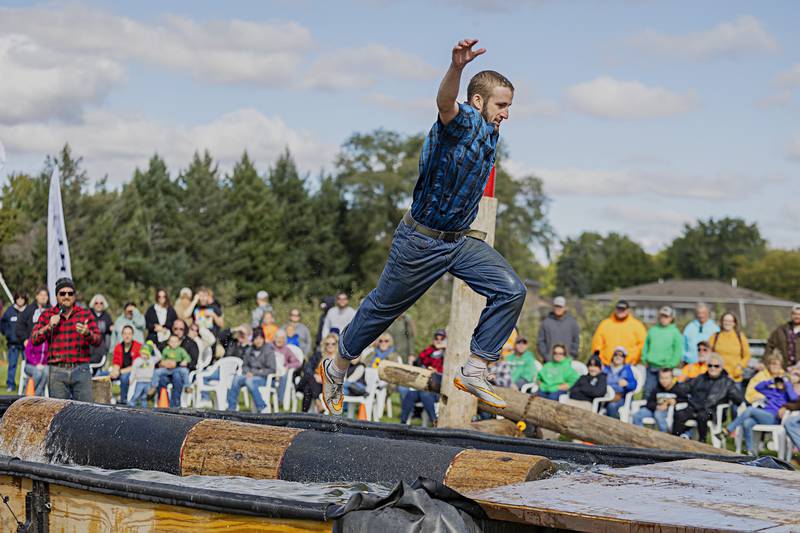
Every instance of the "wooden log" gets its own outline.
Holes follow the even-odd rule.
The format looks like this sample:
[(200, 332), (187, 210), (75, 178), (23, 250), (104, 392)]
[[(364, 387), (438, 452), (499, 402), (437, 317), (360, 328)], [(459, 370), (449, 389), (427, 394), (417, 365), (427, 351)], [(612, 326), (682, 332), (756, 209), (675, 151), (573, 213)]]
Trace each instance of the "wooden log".
[[(576, 407), (520, 392), (514, 389), (497, 387), (497, 392), (508, 404), (507, 408), (500, 410), (487, 406), (481, 405), (482, 410), (516, 421), (523, 420), (536, 426), (598, 444), (660, 449), (719, 455), (737, 455), (727, 450), (718, 449), (701, 442), (685, 439), (657, 431), (632, 425)], [(383, 380), (406, 386), (410, 383), (419, 384), (423, 381), (430, 386), (425, 390), (437, 391), (435, 387), (438, 380), (431, 371), (389, 361), (381, 361), (379, 368), (379, 374)], [(405, 381), (390, 381), (401, 378)], [(408, 368), (399, 369), (400, 365)]]
[[(487, 300), (473, 291), (462, 280), (454, 279), (450, 317), (447, 329), (448, 337), (447, 356), (444, 360), (443, 374), (444, 378), (440, 393), (441, 394), (437, 427), (466, 427), (476, 413), (478, 403), (475, 397), (456, 388), (452, 383), (458, 369), (468, 360), (471, 353), (470, 348), (471, 337)], [(478, 215), (471, 227), (487, 233), (486, 242), (491, 246), (494, 241), (497, 198), (484, 197), (480, 201)]]
[(476, 450), (464, 455), (465, 448), (414, 441), (402, 441), (355, 435), (242, 423), (145, 410), (116, 408), (112, 406), (33, 397), (19, 399), (8, 408), (0, 424), (0, 452), (30, 460), (91, 466), (114, 470), (134, 468), (161, 471), (178, 475), (240, 475), (254, 478), (304, 482), (411, 482), (421, 475), (445, 483), (455, 490), (522, 482), (548, 475), (553, 466), (549, 459), (523, 454)]

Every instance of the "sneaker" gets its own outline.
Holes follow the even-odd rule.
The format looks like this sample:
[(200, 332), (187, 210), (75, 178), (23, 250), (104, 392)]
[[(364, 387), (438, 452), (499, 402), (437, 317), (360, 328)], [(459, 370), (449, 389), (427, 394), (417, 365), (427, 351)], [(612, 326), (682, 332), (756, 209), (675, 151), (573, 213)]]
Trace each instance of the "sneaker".
[(508, 405), (500, 396), (495, 393), (493, 388), (488, 381), (486, 372), (481, 376), (473, 377), (464, 375), (463, 368), (460, 368), (454, 380), (454, 385), (459, 389), (473, 395), (482, 403), (498, 409), (503, 409)]
[(325, 359), (319, 369), (319, 374), (322, 381), (322, 390), (323, 402), (331, 414), (338, 416), (342, 414), (344, 394), (343, 393), (343, 384), (339, 383), (335, 383), (328, 373), (328, 366), (334, 362), (330, 359)]

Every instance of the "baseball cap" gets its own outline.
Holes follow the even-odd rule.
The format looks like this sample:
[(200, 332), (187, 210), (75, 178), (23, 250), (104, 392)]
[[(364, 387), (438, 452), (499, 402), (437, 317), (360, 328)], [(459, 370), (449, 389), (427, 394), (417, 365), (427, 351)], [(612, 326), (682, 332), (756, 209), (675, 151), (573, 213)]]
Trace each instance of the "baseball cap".
[(439, 336), (441, 336), (445, 338), (447, 337), (445, 329), (439, 329), (435, 331), (434, 336), (434, 337)]
[(566, 299), (562, 296), (558, 296), (554, 298), (553, 302), (553, 306), (560, 307), (565, 307), (566, 305)]
[(261, 290), (257, 292), (256, 298), (260, 300), (266, 300), (268, 297), (268, 295), (267, 291), (263, 290)]
[(800, 311), (800, 304), (795, 304), (797, 305), (793, 305), (792, 310), (793, 312), (797, 312)]
[(620, 352), (624, 355), (623, 356), (627, 357), (627, 349), (623, 346), (618, 346), (616, 347), (615, 347), (612, 353)]
[(623, 299), (622, 299), (617, 302), (617, 303), (615, 307), (618, 309), (627, 309), (630, 307), (628, 301)]
[(659, 309), (659, 315), (667, 316), (668, 317), (673, 317), (674, 313), (673, 309), (668, 306), (664, 306)]

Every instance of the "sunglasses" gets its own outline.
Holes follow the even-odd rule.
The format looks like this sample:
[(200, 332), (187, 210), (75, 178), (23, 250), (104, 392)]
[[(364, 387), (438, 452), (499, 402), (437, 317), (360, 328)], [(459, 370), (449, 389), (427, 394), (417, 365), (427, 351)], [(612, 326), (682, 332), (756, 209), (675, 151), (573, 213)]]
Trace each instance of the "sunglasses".
[(381, 344), (388, 343), (389, 343), (389, 340), (379, 340), (378, 342)]
[(333, 342), (327, 342), (326, 341), (325, 346), (335, 346), (339, 343)]
[(707, 348), (703, 347), (704, 348), (698, 348), (698, 351), (700, 351), (704, 352), (711, 351)]
[(66, 297), (70, 296), (74, 296), (74, 291), (59, 291), (58, 294), (58, 296)]
[(722, 365), (714, 364), (710, 364), (709, 363), (708, 368), (722, 368)]

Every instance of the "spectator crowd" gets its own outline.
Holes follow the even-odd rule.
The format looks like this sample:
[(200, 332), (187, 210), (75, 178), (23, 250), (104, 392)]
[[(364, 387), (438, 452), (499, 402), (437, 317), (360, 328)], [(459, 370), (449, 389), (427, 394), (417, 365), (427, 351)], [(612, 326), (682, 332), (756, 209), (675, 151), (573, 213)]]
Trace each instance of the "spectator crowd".
[[(302, 411), (322, 412), (319, 370), (323, 360), (337, 355), (339, 335), (356, 314), (345, 292), (324, 300), (313, 332), (296, 308), (278, 317), (266, 291), (257, 291), (249, 321), (231, 328), (226, 325), (224, 311), (210, 288), (182, 288), (173, 303), (166, 289), (155, 290), (153, 303), (142, 312), (134, 302), (127, 302), (114, 320), (104, 295), (94, 294), (86, 308), (77, 302), (76, 284), (65, 278), (57, 281), (55, 306), (50, 304), (48, 290), (41, 287), (30, 302), (25, 294), (15, 294), (13, 304), (1, 315), (0, 329), (8, 345), (7, 391), (91, 401), (91, 377), (106, 375), (120, 386), (118, 403), (143, 407), (167, 397), (171, 407), (213, 405), (212, 394), (218, 408), (238, 410), (243, 390), (245, 404), (263, 412), (292, 405), (296, 398)], [(533, 344), (523, 333), (515, 330), (492, 370), (496, 384), (587, 409), (632, 423), (689, 438), (722, 443), (732, 436), (752, 454), (759, 454), (760, 441), (753, 429), (766, 425), (781, 425), (793, 446), (800, 447), (800, 366), (797, 353), (800, 336), (800, 306), (793, 307), (788, 321), (771, 332), (763, 359), (751, 362), (750, 344), (733, 312), (723, 312), (715, 322), (707, 305), (698, 304), (694, 319), (681, 330), (675, 323), (675, 311), (666, 305), (658, 311), (658, 322), (649, 329), (635, 317), (628, 302), (621, 299), (593, 333), (588, 361), (580, 362), (580, 326), (559, 295), (540, 325)], [(377, 367), (382, 360), (394, 360), (442, 372), (447, 346), (447, 331), (435, 330), (428, 345), (417, 352), (414, 321), (404, 313), (349, 367), (344, 394), (356, 405), (382, 392), (385, 400), (379, 409), (392, 408), (385, 398), (396, 389), (377, 379)], [(399, 387), (401, 424), (418, 415), (427, 423), (436, 422), (438, 394)], [(19, 389), (15, 380), (20, 359), (23, 367)]]

